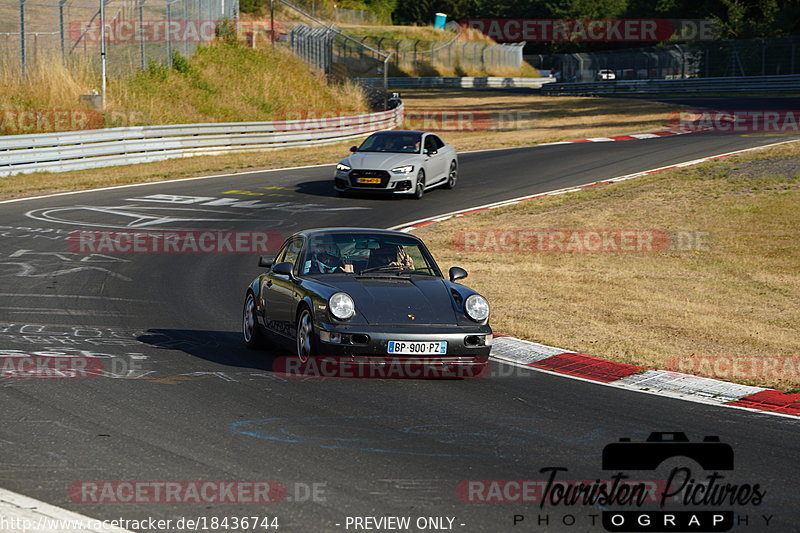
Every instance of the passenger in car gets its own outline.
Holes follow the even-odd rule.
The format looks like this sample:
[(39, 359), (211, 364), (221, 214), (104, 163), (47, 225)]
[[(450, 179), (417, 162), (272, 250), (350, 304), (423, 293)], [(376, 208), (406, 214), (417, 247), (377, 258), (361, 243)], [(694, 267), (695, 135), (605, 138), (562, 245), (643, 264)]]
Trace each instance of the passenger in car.
[(368, 263), (366, 268), (391, 267), (400, 267), (410, 269), (414, 269), (414, 264), (413, 260), (404, 250), (402, 246), (396, 245), (388, 245), (384, 244), (379, 248), (371, 251)]

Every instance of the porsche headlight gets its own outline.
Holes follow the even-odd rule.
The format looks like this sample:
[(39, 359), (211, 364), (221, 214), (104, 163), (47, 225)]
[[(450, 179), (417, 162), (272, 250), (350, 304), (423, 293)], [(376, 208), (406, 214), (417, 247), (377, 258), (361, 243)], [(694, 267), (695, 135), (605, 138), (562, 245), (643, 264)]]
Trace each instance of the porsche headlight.
[(346, 320), (354, 316), (355, 312), (355, 307), (353, 299), (347, 294), (343, 292), (338, 292), (329, 297), (328, 307), (332, 315), (339, 320)]
[(490, 309), (488, 301), (484, 297), (477, 294), (473, 294), (466, 299), (465, 304), (465, 310), (468, 317), (477, 322), (484, 322), (489, 316)]
[(338, 163), (336, 166), (336, 170), (339, 171), (344, 171), (344, 172), (352, 170), (351, 169), (351, 167), (347, 165), (342, 163)]
[(409, 173), (413, 172), (415, 166), (411, 165), (405, 165), (407, 166), (402, 166), (391, 169), (391, 172), (397, 174)]

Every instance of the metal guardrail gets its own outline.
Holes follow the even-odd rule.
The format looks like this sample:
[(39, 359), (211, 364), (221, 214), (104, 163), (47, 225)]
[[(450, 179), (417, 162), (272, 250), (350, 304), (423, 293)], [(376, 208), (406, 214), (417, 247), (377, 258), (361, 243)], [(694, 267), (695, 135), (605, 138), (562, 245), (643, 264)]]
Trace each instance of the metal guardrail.
[[(520, 87), (537, 88), (555, 81), (555, 78), (545, 77), (534, 78), (514, 77), (389, 77), (388, 82), (389, 88), (402, 88), (407, 87), (430, 88), (444, 87), (463, 88), (511, 88)], [(356, 81), (365, 85), (377, 85), (383, 83), (383, 78), (356, 78)]]
[(150, 126), (40, 134), (0, 136), (0, 177), (41, 171), (58, 172), (159, 161), (175, 158), (256, 150), (275, 150), (285, 148), (331, 144), (365, 135), (377, 131), (395, 128), (403, 122), (404, 110), (402, 105), (385, 112), (341, 117), (286, 121)]
[(575, 83), (556, 83), (542, 87), (543, 95), (558, 96), (594, 96), (617, 95), (655, 95), (695, 93), (744, 92), (800, 92), (800, 75), (788, 75), (784, 76), (759, 76), (681, 79), (669, 80), (624, 80)]

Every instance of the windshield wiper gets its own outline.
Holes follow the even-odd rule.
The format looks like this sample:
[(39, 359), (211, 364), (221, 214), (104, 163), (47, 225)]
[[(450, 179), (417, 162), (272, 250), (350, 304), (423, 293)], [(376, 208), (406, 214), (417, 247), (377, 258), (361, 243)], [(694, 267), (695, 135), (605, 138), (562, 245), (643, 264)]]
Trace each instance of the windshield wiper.
[(360, 271), (359, 275), (370, 272), (386, 271), (387, 272), (398, 273), (406, 271), (411, 271), (415, 270), (405, 267), (393, 265), (382, 265), (384, 266), (371, 267)]

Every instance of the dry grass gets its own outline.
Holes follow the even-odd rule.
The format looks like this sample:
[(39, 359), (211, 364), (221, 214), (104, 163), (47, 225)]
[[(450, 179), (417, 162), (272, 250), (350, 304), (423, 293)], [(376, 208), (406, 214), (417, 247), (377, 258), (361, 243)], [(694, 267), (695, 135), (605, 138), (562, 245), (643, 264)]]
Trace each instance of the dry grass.
[[(411, 116), (429, 116), (435, 118), (440, 111), (457, 112), (468, 118), (471, 114), (477, 118), (473, 125), (476, 131), (468, 131), (471, 123), (467, 120), (461, 128), (455, 120), (444, 123), (442, 135), (460, 150), (521, 146), (556, 141), (625, 134), (664, 129), (675, 106), (645, 101), (605, 98), (561, 97), (547, 97), (488, 90), (404, 90), (401, 95)], [(436, 129), (435, 123), (421, 123), (425, 128)], [(488, 136), (485, 128), (488, 124), (492, 132)], [(412, 121), (408, 126), (421, 127)]]
[[(146, 70), (109, 80), (105, 117), (105, 127), (139, 125), (280, 120), (287, 116), (302, 118), (297, 113), (306, 112), (318, 114), (335, 110), (344, 113), (366, 112), (368, 107), (361, 89), (354, 84), (329, 85), (323, 74), (311, 70), (304, 62), (282, 47), (252, 50), (241, 44), (212, 43), (202, 47), (179, 69), (153, 64)], [(88, 109), (79, 105), (79, 96), (98, 88), (99, 77), (85, 62), (75, 61), (65, 67), (58, 54), (33, 62), (25, 77), (19, 75), (18, 65), (11, 65), (0, 82), (0, 109), (49, 113), (54, 110), (71, 110)], [(5, 127), (3, 133), (36, 133), (37, 129), (19, 130)]]
[(26, 76), (20, 76), (19, 57), (10, 58), (6, 56), (0, 56), (0, 71), (3, 75), (0, 79), (0, 110), (65, 110), (78, 108), (79, 95), (90, 93), (98, 84), (98, 79), (85, 61), (75, 61), (65, 64), (59, 54), (43, 55), (29, 65)]
[(384, 49), (393, 46), (393, 42), (401, 39), (410, 40), (419, 40), (430, 45), (430, 42), (439, 41), (443, 42), (452, 40), (457, 34), (454, 31), (437, 29), (431, 26), (409, 26), (387, 25), (354, 25), (340, 24), (338, 26), (343, 32), (358, 38), (369, 37), (371, 42), (381, 38), (385, 38), (384, 45)]
[[(462, 265), (470, 271), (469, 284), (486, 295), (493, 304), (493, 326), (498, 332), (632, 364), (692, 372), (728, 380), (793, 389), (800, 387), (800, 245), (796, 239), (800, 232), (800, 159), (796, 143), (587, 191), (539, 199), (514, 206), (457, 218), (416, 231), (433, 249), (443, 266)], [(554, 253), (469, 251), (453, 244), (458, 231), (491, 230), (585, 229), (590, 230), (651, 230), (699, 232), (711, 247), (644, 253)], [(709, 364), (717, 362), (742, 365), (734, 370)]]
[(122, 111), (134, 109), (142, 115), (141, 119), (150, 124), (198, 123), (206, 122), (242, 122), (281, 119), (288, 113), (339, 110), (345, 113), (367, 111), (367, 106), (362, 92), (353, 84), (329, 85), (322, 74), (311, 70), (304, 62), (282, 47), (252, 50), (240, 44), (213, 43), (199, 49), (188, 62), (189, 69), (182, 72), (155, 67), (138, 74), (132, 79), (117, 80), (111, 87), (109, 111)]

